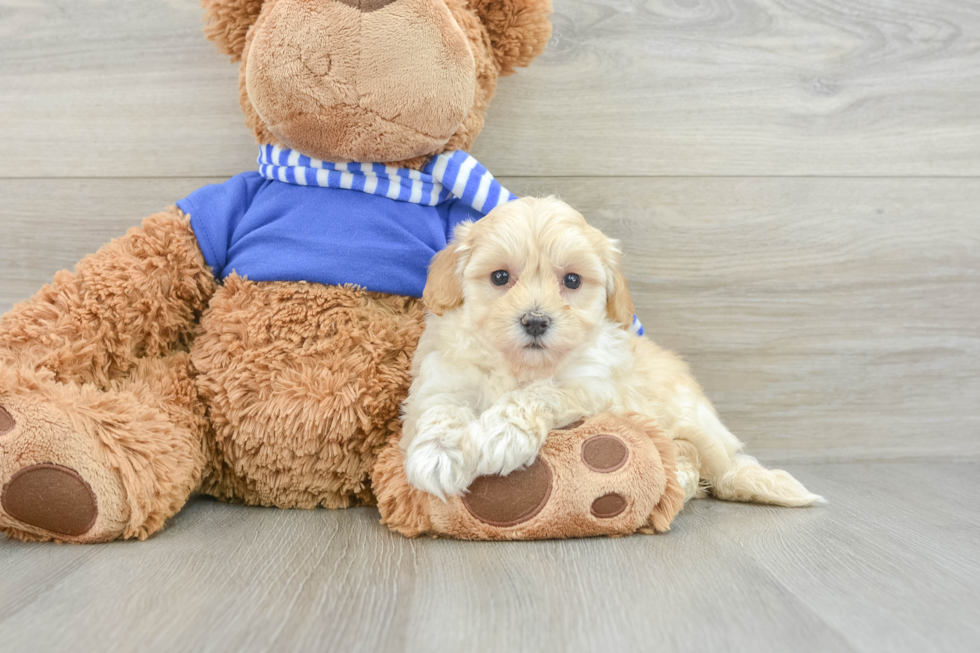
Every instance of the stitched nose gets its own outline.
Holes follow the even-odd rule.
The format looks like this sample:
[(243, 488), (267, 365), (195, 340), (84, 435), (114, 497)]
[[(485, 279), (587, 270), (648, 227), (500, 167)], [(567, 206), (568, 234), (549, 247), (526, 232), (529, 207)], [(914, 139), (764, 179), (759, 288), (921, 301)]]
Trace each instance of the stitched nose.
[(369, 13), (385, 7), (390, 4), (391, 4), (397, 0), (338, 0), (338, 1), (355, 9), (359, 9), (363, 13)]
[(522, 317), (521, 322), (526, 333), (534, 337), (538, 337), (545, 333), (550, 324), (550, 319), (542, 314), (532, 313), (528, 313)]

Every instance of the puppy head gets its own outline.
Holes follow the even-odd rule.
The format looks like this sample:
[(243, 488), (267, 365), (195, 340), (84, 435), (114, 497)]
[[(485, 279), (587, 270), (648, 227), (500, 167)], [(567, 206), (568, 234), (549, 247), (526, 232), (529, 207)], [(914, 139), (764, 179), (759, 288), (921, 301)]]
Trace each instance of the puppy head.
[(587, 224), (583, 216), (556, 198), (526, 198), (503, 205), (478, 222), (461, 224), (450, 246), (433, 259), (424, 296), (425, 305), (438, 316), (450, 311), (461, 311), (462, 323), (503, 354), (513, 366), (525, 369), (549, 368), (557, 364), (571, 350), (587, 342), (609, 320), (628, 330), (635, 312), (625, 279), (620, 270), (620, 253), (617, 243)]

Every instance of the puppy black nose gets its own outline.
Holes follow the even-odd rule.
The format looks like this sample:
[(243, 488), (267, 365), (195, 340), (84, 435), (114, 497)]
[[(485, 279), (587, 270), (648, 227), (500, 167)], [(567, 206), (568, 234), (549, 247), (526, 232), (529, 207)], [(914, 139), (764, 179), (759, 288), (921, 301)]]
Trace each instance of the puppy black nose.
[(521, 317), (521, 322), (526, 333), (534, 337), (538, 337), (545, 333), (550, 324), (550, 319), (544, 315), (536, 313), (528, 313)]

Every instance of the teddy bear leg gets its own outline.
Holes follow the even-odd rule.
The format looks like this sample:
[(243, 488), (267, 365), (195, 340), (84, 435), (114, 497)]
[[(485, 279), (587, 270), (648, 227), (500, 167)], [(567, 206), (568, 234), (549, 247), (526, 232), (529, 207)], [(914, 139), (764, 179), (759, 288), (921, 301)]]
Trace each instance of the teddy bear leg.
[(113, 383), (105, 392), (90, 385), (60, 384), (32, 371), (6, 369), (0, 378), (0, 530), (20, 539), (85, 543), (148, 537), (179, 509), (199, 483), (206, 460), (203, 443), (208, 426), (198, 398), (189, 356), (184, 353), (140, 362), (130, 377)]
[(203, 259), (187, 217), (174, 207), (152, 217), (80, 262), (74, 272), (59, 272), (53, 282), (0, 318), (0, 527), (10, 535), (31, 539), (89, 542), (150, 535), (182, 503), (202, 465), (199, 411), (188, 354), (177, 354), (191, 343), (198, 317), (213, 292), (215, 281)]

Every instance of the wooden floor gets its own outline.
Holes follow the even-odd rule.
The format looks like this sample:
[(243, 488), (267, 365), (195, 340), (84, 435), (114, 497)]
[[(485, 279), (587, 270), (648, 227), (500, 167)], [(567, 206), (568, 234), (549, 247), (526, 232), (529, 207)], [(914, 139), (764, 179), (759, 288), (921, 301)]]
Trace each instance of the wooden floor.
[(976, 462), (797, 464), (791, 470), (831, 499), (829, 509), (790, 510), (699, 500), (682, 511), (669, 535), (556, 542), (463, 544), (444, 540), (407, 540), (384, 529), (374, 509), (294, 512), (226, 506), (203, 498), (184, 511), (165, 532), (148, 542), (78, 547), (7, 542), (0, 546), (0, 651), (334, 651), (376, 653), (391, 651), (638, 651), (909, 652), (975, 651), (980, 644), (977, 614), (980, 466)]
[[(296, 512), (244, 509), (198, 500), (151, 542), (79, 548), (0, 541), (0, 650), (545, 650), (980, 651), (980, 513), (980, 71), (980, 3), (955, 0), (555, 0), (555, 35), (547, 53), (529, 69), (503, 81), (474, 154), (514, 191), (559, 194), (625, 246), (627, 273), (648, 335), (685, 355), (729, 426), (766, 462), (783, 464), (832, 502), (825, 508), (793, 511), (703, 501), (689, 504), (668, 536), (505, 545), (403, 540), (381, 528), (375, 510)], [(254, 168), (256, 150), (238, 109), (237, 71), (201, 37), (198, 0), (0, 0), (0, 312), (34, 292), (57, 271), (196, 188)]]

